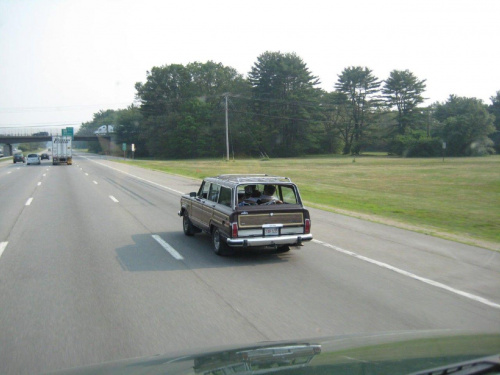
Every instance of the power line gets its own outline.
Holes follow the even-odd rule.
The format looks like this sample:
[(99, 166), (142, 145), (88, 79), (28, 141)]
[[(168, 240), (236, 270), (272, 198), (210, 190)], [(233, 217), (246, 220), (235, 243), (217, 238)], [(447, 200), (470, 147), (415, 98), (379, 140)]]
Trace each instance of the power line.
[(26, 128), (35, 128), (54, 127), (58, 127), (75, 126), (80, 125), (83, 123), (81, 122), (58, 122), (56, 123), (47, 123), (25, 124), (11, 124), (7, 125), (3, 124), (0, 124), (0, 128), (4, 129), (19, 128), (21, 127)]
[(83, 109), (99, 108), (104, 107), (115, 106), (130, 105), (130, 103), (126, 103), (122, 102), (123, 103), (111, 103), (93, 104), (81, 105), (59, 106), (35, 107), (0, 107), (0, 113), (15, 113), (38, 112), (63, 111)]

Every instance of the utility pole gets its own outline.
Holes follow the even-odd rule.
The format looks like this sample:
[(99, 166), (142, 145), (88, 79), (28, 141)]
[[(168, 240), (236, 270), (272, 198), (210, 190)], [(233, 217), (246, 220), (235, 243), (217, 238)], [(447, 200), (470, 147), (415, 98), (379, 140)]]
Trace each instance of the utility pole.
[(225, 93), (225, 115), (226, 133), (226, 141), (227, 157), (227, 161), (229, 161), (229, 144), (228, 125), (228, 93)]

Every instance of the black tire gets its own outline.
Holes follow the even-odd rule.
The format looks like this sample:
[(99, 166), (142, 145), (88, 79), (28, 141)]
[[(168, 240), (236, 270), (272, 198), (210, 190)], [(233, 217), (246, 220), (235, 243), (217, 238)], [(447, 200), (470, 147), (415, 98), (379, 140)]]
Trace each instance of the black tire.
[(193, 236), (195, 233), (195, 229), (190, 220), (187, 211), (184, 211), (183, 216), (183, 230), (185, 235), (189, 236)]
[(290, 251), (290, 249), (289, 245), (282, 245), (284, 246), (280, 246), (277, 248), (277, 252), (280, 253), (284, 253)]
[(212, 242), (214, 251), (216, 255), (223, 256), (229, 255), (231, 253), (230, 248), (224, 241), (221, 236), (220, 233), (219, 229), (215, 227), (212, 232)]

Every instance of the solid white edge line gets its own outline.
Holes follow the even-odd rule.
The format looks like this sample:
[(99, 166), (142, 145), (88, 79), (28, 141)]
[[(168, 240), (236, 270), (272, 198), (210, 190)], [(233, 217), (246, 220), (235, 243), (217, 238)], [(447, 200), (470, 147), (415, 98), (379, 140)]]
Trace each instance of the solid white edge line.
[(120, 203), (119, 202), (114, 196), (110, 195), (109, 198), (116, 203)]
[(86, 157), (83, 157), (86, 159), (100, 165), (111, 169), (124, 174), (132, 177), (160, 187), (173, 192), (177, 193), (181, 195), (186, 194), (184, 193), (176, 190), (163, 185), (157, 183), (137, 176), (121, 170), (96, 161)]
[(8, 243), (9, 242), (0, 242), (0, 258), (6, 248)]
[(495, 303), (485, 298), (466, 292), (456, 289), (444, 284), (414, 274), (390, 265), (355, 253), (327, 243), (314, 239), (311, 241), (342, 253), (387, 269), (435, 287), (443, 289), (453, 293), (484, 304), (494, 308), (500, 309), (500, 304)]
[(173, 257), (178, 260), (183, 260), (184, 258), (173, 248), (165, 241), (158, 235), (152, 235), (152, 236), (168, 253)]
[(28, 199), (25, 205), (28, 206), (32, 203), (33, 199), (32, 197)]

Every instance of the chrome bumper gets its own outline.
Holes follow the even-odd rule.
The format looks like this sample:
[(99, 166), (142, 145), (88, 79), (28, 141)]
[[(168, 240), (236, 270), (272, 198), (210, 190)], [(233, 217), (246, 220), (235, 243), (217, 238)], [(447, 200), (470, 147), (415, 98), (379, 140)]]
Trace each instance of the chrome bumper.
[(234, 247), (255, 247), (262, 246), (285, 245), (299, 245), (303, 242), (309, 241), (313, 239), (312, 234), (304, 234), (302, 235), (290, 235), (270, 237), (263, 237), (241, 238), (227, 238), (226, 242), (229, 246)]

